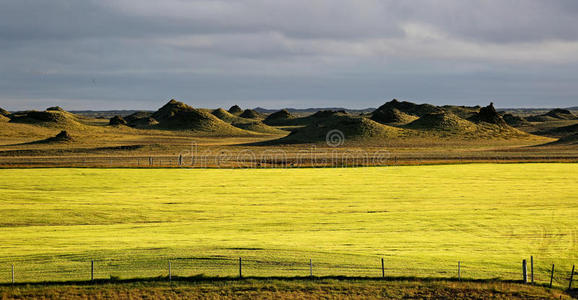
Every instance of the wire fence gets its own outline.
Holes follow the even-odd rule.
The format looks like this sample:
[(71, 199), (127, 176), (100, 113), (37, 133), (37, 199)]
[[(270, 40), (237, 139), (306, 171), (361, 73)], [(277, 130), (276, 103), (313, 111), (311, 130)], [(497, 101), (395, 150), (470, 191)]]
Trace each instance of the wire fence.
[(503, 162), (575, 162), (578, 158), (571, 155), (555, 155), (543, 156), (539, 155), (523, 156), (501, 156), (497, 155), (463, 156), (456, 155), (432, 156), (421, 155), (403, 156), (393, 156), (387, 153), (376, 153), (367, 154), (345, 153), (336, 154), (332, 153), (316, 153), (310, 156), (257, 156), (226, 153), (195, 157), (175, 155), (161, 155), (153, 156), (143, 155), (121, 156), (88, 156), (84, 155), (60, 156), (0, 156), (0, 167), (8, 168), (21, 167), (40, 167), (119, 168), (234, 168), (281, 168), (304, 167), (345, 167), (368, 166), (391, 166), (407, 164), (438, 163)]
[[(454, 280), (486, 280), (491, 279), (532, 283), (548, 286), (551, 282), (554, 287), (571, 288), (574, 278), (572, 270), (555, 266), (552, 273), (552, 264), (534, 262), (527, 260), (526, 278), (524, 277), (523, 264), (520, 260), (518, 270), (506, 267), (502, 268), (505, 264), (470, 264), (466, 261), (447, 262), (436, 262), (435, 264), (417, 263), (400, 267), (399, 262), (393, 263), (390, 259), (374, 257), (373, 264), (354, 262), (334, 262), (326, 256), (320, 261), (313, 258), (304, 258), (299, 261), (270, 257), (259, 258), (255, 257), (248, 258), (238, 257), (211, 256), (209, 257), (174, 257), (95, 259), (95, 260), (42, 261), (30, 263), (25, 260), (16, 261), (11, 264), (5, 261), (0, 264), (4, 276), (0, 276), (0, 284), (20, 283), (119, 280), (155, 278), (162, 280), (172, 280), (191, 277), (208, 278), (272, 277), (277, 278), (312, 277), (396, 278), (434, 278)], [(336, 257), (337, 261), (343, 257)]]

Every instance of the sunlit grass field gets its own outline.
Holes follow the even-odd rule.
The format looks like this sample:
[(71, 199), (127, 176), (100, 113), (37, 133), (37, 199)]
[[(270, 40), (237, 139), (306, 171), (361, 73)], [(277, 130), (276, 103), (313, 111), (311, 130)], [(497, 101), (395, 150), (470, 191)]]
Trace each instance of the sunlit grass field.
[(90, 280), (90, 260), (95, 259), (95, 278), (118, 277), (122, 278), (166, 276), (170, 259), (173, 276), (188, 276), (199, 274), (210, 276), (238, 276), (238, 257), (243, 257), (243, 275), (248, 276), (309, 276), (309, 259), (313, 259), (313, 275), (381, 276), (381, 258), (384, 258), (386, 276), (457, 277), (457, 262), (462, 261), (462, 277), (521, 279), (521, 261), (534, 256), (536, 281), (547, 283), (552, 263), (556, 264), (555, 285), (566, 285), (572, 264), (578, 264), (578, 173), (576, 164), (471, 164), (465, 165), (410, 166), (363, 168), (278, 169), (0, 169), (0, 282), (11, 282), (10, 265), (15, 264), (15, 281), (72, 280)]

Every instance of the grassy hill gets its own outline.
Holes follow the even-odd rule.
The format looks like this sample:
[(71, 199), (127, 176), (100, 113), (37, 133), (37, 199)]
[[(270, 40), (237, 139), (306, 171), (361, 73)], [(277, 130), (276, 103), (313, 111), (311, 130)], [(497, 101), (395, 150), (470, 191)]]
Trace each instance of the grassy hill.
[(80, 117), (66, 111), (53, 109), (54, 110), (38, 111), (30, 111), (20, 112), (12, 114), (10, 122), (28, 124), (50, 128), (67, 129), (78, 129), (86, 126), (81, 121)]
[(271, 114), (267, 116), (263, 122), (268, 125), (285, 125), (291, 122), (291, 120), (295, 119), (296, 117), (289, 112), (288, 110), (284, 109), (279, 111), (278, 111)]
[(158, 126), (159, 128), (183, 130), (190, 130), (194, 132), (210, 134), (220, 136), (250, 135), (251, 133), (231, 125), (223, 121), (210, 113), (196, 109), (174, 99), (171, 100), (157, 111), (150, 116), (159, 122)]
[(282, 143), (313, 143), (327, 141), (328, 138), (342, 139), (344, 143), (361, 142), (380, 142), (380, 140), (392, 138), (401, 136), (405, 130), (378, 123), (367, 118), (356, 116), (352, 116), (342, 112), (328, 112), (326, 111), (310, 117), (310, 124), (302, 128), (297, 129), (286, 137), (282, 138), (275, 142)]

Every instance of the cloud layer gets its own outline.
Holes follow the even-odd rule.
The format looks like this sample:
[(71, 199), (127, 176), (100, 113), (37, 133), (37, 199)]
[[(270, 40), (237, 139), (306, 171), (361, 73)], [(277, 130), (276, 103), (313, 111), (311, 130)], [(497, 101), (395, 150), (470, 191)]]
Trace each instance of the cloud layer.
[(288, 107), (332, 106), (359, 107), (375, 106), (392, 97), (442, 104), (482, 104), (492, 100), (502, 107), (525, 106), (545, 107), (578, 105), (578, 54), (578, 3), (574, 0), (493, 0), (465, 1), (459, 0), (371, 1), (367, 0), (273, 1), (241, 0), (234, 1), (136, 0), (3, 0), (0, 5), (0, 106), (11, 109), (38, 108), (59, 104), (69, 109), (135, 108), (154, 109), (170, 98), (177, 98), (198, 107), (228, 106), (237, 103), (247, 106)]

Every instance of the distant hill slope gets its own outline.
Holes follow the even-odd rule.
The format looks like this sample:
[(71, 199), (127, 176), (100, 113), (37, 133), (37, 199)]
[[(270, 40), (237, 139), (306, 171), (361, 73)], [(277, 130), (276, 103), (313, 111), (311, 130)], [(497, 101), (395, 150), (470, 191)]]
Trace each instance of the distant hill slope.
[(558, 140), (544, 145), (566, 145), (573, 146), (578, 145), (578, 133), (572, 133), (572, 134), (562, 137)]
[(0, 108), (0, 115), (2, 116), (9, 117), (11, 113), (8, 111), (2, 108)]
[(515, 127), (526, 126), (530, 125), (530, 121), (529, 123), (524, 117), (514, 115), (509, 113), (506, 113), (502, 115), (502, 116), (505, 122), (509, 125)]
[(553, 109), (553, 110), (541, 115), (530, 116), (526, 118), (528, 121), (533, 122), (542, 122), (556, 120), (573, 120), (578, 119), (573, 113), (568, 110), (564, 109)]
[(574, 124), (572, 125), (564, 126), (546, 130), (537, 132), (537, 134), (543, 135), (554, 136), (567, 136), (572, 135), (578, 133), (578, 124)]

